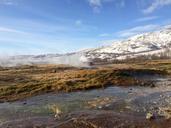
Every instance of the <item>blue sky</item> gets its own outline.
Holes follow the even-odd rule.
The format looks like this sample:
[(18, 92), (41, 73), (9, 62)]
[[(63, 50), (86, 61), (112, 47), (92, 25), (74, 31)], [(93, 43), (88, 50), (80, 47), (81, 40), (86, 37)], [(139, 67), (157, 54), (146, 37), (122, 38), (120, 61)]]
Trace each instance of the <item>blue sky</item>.
[(117, 40), (124, 39), (137, 34), (156, 30), (163, 26), (171, 24), (171, 0), (0, 0), (0, 55), (27, 54), (62, 53), (77, 51), (83, 49), (101, 46), (102, 45), (106, 45), (112, 41)]

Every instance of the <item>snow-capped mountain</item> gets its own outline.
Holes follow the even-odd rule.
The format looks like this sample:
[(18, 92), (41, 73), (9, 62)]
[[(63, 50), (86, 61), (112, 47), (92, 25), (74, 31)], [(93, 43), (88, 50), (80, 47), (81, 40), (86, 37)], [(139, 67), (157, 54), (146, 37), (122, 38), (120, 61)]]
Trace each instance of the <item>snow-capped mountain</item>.
[(120, 41), (113, 42), (113, 44), (109, 46), (103, 47), (88, 51), (86, 54), (86, 57), (92, 60), (95, 59), (107, 60), (124, 59), (127, 57), (136, 57), (142, 55), (151, 55), (158, 54), (164, 52), (170, 48), (171, 48), (171, 27), (169, 27), (158, 31), (142, 34), (131, 37), (129, 39)]
[(115, 60), (123, 60), (127, 58), (135, 58), (141, 56), (153, 56), (151, 55), (160, 56), (162, 55), (171, 56), (171, 26), (166, 28), (164, 28), (158, 31), (142, 34), (131, 37), (125, 40), (112, 42), (114, 43), (113, 44), (109, 46), (104, 46), (99, 48), (89, 49), (83, 50), (78, 52), (66, 54), (58, 54), (38, 55), (37, 56), (31, 55), (7, 57), (0, 57), (0, 66), (15, 66), (22, 65), (43, 64), (67, 64), (75, 66), (86, 66), (87, 64), (99, 62), (111, 62)]

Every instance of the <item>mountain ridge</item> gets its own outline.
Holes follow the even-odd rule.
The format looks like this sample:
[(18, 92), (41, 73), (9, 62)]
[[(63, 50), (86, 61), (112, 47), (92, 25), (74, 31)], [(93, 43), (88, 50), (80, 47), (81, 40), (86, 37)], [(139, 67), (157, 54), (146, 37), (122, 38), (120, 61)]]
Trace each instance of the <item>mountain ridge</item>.
[(171, 51), (170, 53), (171, 45), (171, 26), (167, 26), (157, 31), (141, 34), (133, 36), (125, 40), (118, 41), (114, 41), (111, 45), (107, 46), (103, 46), (98, 48), (93, 48), (80, 51), (71, 53), (63, 54), (56, 54), (36, 55), (24, 55), (1, 58), (0, 59), (0, 66), (4, 67), (5, 66), (13, 66), (24, 65), (43, 64), (66, 64), (76, 66), (85, 66), (91, 63), (93, 63), (97, 61), (100, 62), (102, 61), (111, 62), (115, 60), (123, 60), (127, 58), (135, 58), (141, 56), (149, 56), (153, 55), (160, 56), (165, 52), (166, 56), (171, 56)]
[(118, 59), (125, 59), (126, 57), (130, 57), (130, 58), (135, 56), (135, 57), (139, 55), (145, 55), (149, 54), (150, 55), (165, 51), (166, 49), (171, 48), (171, 27), (169, 27), (153, 32), (152, 32), (136, 35), (125, 40), (114, 42), (112, 45), (95, 49), (95, 50), (87, 52), (86, 56), (90, 59), (109, 59), (113, 60)]

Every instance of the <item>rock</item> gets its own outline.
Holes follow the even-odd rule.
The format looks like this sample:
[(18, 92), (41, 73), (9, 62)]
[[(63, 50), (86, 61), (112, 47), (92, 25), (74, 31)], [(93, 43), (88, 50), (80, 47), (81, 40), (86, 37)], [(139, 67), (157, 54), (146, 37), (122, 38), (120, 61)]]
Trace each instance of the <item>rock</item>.
[(146, 119), (149, 120), (154, 119), (154, 114), (150, 112), (146, 114)]
[(132, 91), (128, 91), (129, 94), (133, 94), (133, 92)]
[(55, 118), (60, 119), (60, 118), (62, 114), (63, 113), (58, 105), (54, 104), (54, 105), (49, 106), (49, 109), (53, 111), (55, 115)]
[(156, 87), (154, 83), (151, 83), (150, 86), (152, 88)]
[(155, 101), (153, 101), (153, 104), (157, 104), (157, 102)]
[(109, 107), (110, 105), (111, 104), (106, 104), (105, 107)]
[(28, 102), (23, 102), (23, 105), (26, 105), (27, 103)]
[(131, 109), (131, 106), (127, 106), (124, 108), (128, 109)]
[(62, 113), (62, 111), (58, 108), (56, 108), (56, 113), (55, 111), (56, 115), (55, 113), (55, 118), (58, 118), (59, 119)]
[(57, 70), (55, 69), (51, 71), (53, 72), (51, 73), (57, 73)]
[(158, 114), (161, 116), (165, 117), (165, 119), (171, 119), (171, 107), (160, 107), (159, 110)]
[(102, 109), (102, 106), (98, 106), (99, 109)]

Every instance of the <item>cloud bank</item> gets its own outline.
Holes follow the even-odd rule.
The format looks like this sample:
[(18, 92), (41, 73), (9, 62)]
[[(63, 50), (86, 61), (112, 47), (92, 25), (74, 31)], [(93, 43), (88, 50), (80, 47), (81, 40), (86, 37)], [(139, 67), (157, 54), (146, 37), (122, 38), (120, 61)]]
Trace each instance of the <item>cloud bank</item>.
[(171, 5), (171, 0), (153, 0), (155, 1), (151, 3), (151, 5), (146, 8), (142, 10), (144, 14), (149, 14), (160, 8), (161, 8), (165, 6)]

